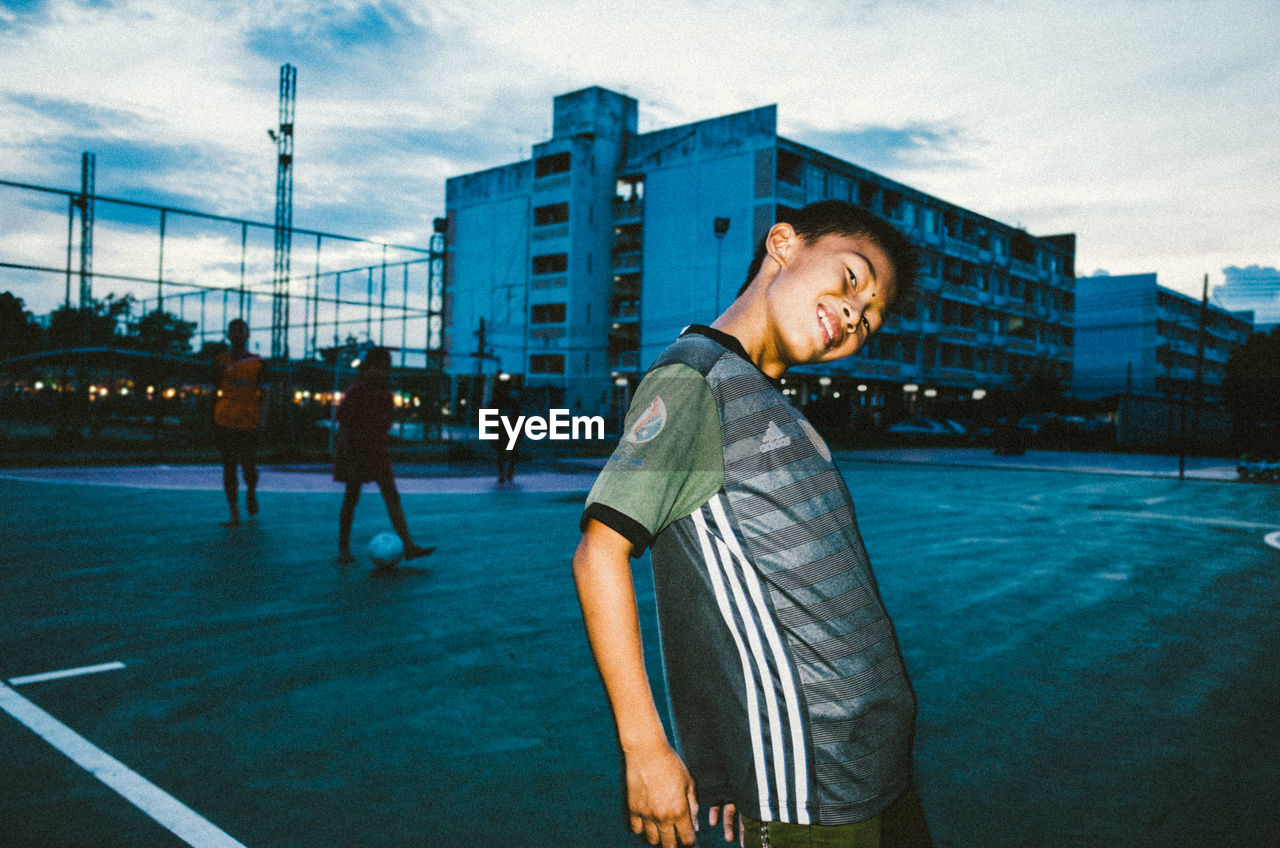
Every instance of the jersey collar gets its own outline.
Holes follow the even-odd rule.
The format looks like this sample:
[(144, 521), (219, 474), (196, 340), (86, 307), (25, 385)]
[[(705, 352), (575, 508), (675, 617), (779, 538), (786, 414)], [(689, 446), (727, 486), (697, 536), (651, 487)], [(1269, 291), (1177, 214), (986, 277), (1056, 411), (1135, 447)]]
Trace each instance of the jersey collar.
[(751, 360), (740, 341), (735, 337), (715, 328), (706, 325), (690, 324), (681, 332), (681, 336), (688, 334), (699, 334), (707, 337), (739, 356), (750, 363)]

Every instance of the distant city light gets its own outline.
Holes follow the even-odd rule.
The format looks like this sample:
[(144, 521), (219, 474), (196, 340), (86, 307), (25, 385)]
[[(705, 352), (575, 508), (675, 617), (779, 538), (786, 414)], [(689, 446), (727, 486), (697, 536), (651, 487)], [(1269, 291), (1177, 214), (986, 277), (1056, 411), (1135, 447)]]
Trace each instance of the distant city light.
[(924, 396), (931, 398), (936, 397), (938, 393), (936, 389), (931, 388), (924, 391)]
[(864, 393), (868, 390), (868, 386), (865, 384), (859, 384), (857, 387), (857, 391)]
[(902, 388), (904, 392), (909, 393), (914, 393), (919, 391), (919, 385), (912, 383), (907, 383), (909, 384), (904, 384)]
[(980, 400), (984, 398), (987, 393), (985, 389), (978, 388), (972, 391), (972, 399), (976, 400)]

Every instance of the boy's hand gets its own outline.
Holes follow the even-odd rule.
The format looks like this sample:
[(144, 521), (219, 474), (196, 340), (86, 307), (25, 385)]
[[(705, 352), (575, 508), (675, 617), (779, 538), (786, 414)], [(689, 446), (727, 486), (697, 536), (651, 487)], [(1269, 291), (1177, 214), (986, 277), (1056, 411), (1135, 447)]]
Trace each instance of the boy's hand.
[[(737, 819), (737, 811), (734, 803), (727, 803), (722, 806), (714, 806), (709, 809), (709, 823), (715, 827), (722, 814), (724, 841), (729, 842), (734, 842), (735, 823)], [(739, 831), (739, 843), (744, 845), (744, 835)]]
[(634, 833), (643, 835), (650, 844), (673, 848), (678, 845), (694, 845), (698, 806), (693, 780), (682, 760), (665, 742), (661, 747), (637, 752), (624, 752), (630, 826)]

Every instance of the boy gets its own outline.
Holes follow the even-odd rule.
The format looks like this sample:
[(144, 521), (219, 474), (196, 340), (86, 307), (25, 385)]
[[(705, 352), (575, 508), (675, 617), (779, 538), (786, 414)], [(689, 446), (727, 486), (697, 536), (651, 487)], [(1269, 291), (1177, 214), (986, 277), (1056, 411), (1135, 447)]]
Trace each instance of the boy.
[[(631, 829), (652, 844), (693, 845), (700, 798), (711, 805), (709, 820), (731, 841), (739, 812), (745, 845), (921, 846), (930, 844), (910, 775), (916, 699), (858, 533), (850, 496), (823, 440), (772, 384), (791, 366), (833, 361), (859, 350), (912, 283), (918, 258), (912, 244), (882, 219), (844, 202), (824, 201), (797, 211), (767, 232), (736, 301), (709, 327), (692, 326), (655, 361), (636, 393), (620, 444), (589, 494), (573, 569), (587, 632), (614, 716), (623, 755)], [(665, 670), (679, 755), (667, 741), (645, 672), (628, 556), (636, 556), (651, 545)]]
[(436, 548), (419, 546), (413, 540), (404, 515), (390, 460), (388, 436), (396, 409), (390, 390), (391, 356), (386, 348), (376, 347), (366, 352), (359, 366), (359, 378), (342, 399), (337, 415), (339, 425), (333, 480), (345, 483), (344, 497), (339, 516), (338, 563), (348, 564), (356, 561), (350, 550), (350, 536), (356, 508), (364, 482), (375, 482), (380, 490), (392, 525), (403, 544), (405, 560), (430, 555)]
[(222, 460), (224, 490), (230, 514), (224, 526), (239, 526), (237, 465), (241, 468), (246, 488), (246, 507), (250, 517), (256, 516), (259, 510), (256, 489), (259, 477), (256, 460), (260, 430), (265, 426), (268, 391), (265, 364), (260, 357), (248, 351), (249, 326), (243, 319), (234, 319), (228, 323), (227, 336), (232, 348), (218, 355), (213, 362), (214, 382), (217, 387), (217, 398), (214, 411), (215, 438)]

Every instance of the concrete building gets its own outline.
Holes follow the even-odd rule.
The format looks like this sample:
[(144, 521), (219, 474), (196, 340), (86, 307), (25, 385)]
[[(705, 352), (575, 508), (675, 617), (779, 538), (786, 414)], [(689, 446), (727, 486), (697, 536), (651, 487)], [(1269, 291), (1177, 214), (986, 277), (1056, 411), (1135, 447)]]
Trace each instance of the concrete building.
[(1232, 351), (1247, 340), (1253, 329), (1250, 322), (1210, 302), (1202, 311), (1202, 301), (1158, 285), (1156, 273), (1141, 274), (1093, 277), (1076, 279), (1075, 335), (1073, 388), (1077, 398), (1094, 399), (1123, 394), (1148, 395), (1163, 398), (1199, 397), (1210, 404), (1220, 403), (1225, 364)]
[(555, 97), (552, 137), (534, 148), (530, 159), (447, 180), (446, 370), (454, 379), (455, 415), (488, 401), (495, 386), (508, 379), (576, 412), (619, 416), (648, 363), (690, 322), (709, 323), (733, 300), (760, 239), (782, 213), (820, 199), (837, 198), (862, 205), (893, 221), (925, 250), (920, 290), (858, 356), (790, 372), (783, 388), (804, 405), (825, 397), (857, 410), (894, 418), (932, 402), (972, 398), (976, 391), (1013, 386), (1032, 371), (1048, 372), (1067, 383), (1071, 377), (1074, 235), (1040, 238), (777, 135), (775, 105), (641, 134), (636, 100), (598, 87)]
[(1268, 332), (1280, 324), (1280, 271), (1274, 268), (1253, 265), (1243, 268), (1232, 266), (1222, 269), (1226, 282), (1214, 288), (1212, 298), (1214, 303), (1243, 317), (1250, 314), (1255, 332)]

